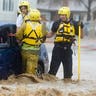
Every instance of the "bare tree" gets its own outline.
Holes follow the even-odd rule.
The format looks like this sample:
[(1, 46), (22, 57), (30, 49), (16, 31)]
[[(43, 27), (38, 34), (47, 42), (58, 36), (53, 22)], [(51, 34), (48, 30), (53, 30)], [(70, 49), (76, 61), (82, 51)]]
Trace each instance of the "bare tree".
[(83, 1), (85, 0), (79, 0), (87, 9), (87, 21), (91, 20), (91, 10), (92, 2), (96, 0), (88, 0), (87, 4)]

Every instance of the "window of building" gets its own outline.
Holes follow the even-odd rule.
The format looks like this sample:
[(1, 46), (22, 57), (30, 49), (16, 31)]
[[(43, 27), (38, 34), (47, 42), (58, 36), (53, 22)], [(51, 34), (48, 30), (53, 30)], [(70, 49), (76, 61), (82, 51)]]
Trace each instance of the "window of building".
[(14, 0), (3, 0), (3, 11), (13, 11), (14, 7)]

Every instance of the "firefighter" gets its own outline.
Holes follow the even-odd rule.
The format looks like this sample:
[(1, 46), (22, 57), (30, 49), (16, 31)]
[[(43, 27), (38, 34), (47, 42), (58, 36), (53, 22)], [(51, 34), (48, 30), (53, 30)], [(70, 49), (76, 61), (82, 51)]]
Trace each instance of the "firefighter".
[(21, 51), (23, 62), (23, 72), (27, 73), (36, 74), (36, 70), (38, 61), (38, 56), (40, 48), (41, 43), (42, 45), (43, 39), (42, 24), (40, 22), (40, 14), (39, 10), (35, 9), (32, 9), (28, 16), (29, 20), (28, 19), (25, 23), (24, 21), (20, 28), (17, 32), (16, 34), (16, 38), (22, 42), (22, 53)]
[(27, 18), (29, 12), (31, 11), (30, 4), (28, 1), (21, 1), (19, 5), (19, 9), (17, 18), (16, 22), (17, 30), (18, 32), (18, 30), (21, 26), (23, 22), (24, 21), (29, 18)]
[[(55, 35), (54, 44), (54, 49), (53, 47), (51, 62), (50, 67), (49, 74), (54, 75), (56, 75), (57, 72), (62, 61), (63, 66), (64, 80), (71, 80), (72, 74), (73, 76), (72, 69), (72, 53), (73, 53), (71, 48), (72, 44), (74, 41), (75, 35), (78, 35), (78, 26), (79, 28), (78, 22), (76, 22), (71, 19), (70, 18), (70, 8), (68, 7), (61, 7), (58, 11), (58, 12), (60, 19), (54, 22), (51, 29), (51, 32), (46, 35), (47, 38), (49, 38), (53, 36), (54, 35)], [(83, 25), (81, 25), (81, 38), (83, 38)]]

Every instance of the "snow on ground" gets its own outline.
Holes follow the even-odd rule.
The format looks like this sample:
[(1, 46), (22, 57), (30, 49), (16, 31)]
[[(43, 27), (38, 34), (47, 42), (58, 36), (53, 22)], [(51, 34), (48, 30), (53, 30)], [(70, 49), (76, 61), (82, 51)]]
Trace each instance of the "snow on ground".
[[(51, 81), (52, 78), (49, 78), (49, 81), (47, 76), (47, 78), (48, 79), (43, 82), (35, 83), (32, 82), (32, 80), (28, 80), (28, 79), (24, 81), (24, 78), (23, 78), (17, 81), (21, 81), (19, 83), (13, 79), (14, 82), (12, 82), (12, 80), (8, 82), (4, 81), (0, 82), (0, 94), (2, 93), (4, 95), (0, 95), (0, 96), (96, 96), (96, 65), (95, 61), (96, 57), (96, 45), (95, 40), (87, 40), (83, 39), (82, 41), (81, 39), (81, 68), (80, 77), (80, 81), (77, 81), (78, 77), (78, 59), (77, 61), (78, 56), (77, 51), (77, 46), (76, 49), (76, 57), (73, 53), (73, 81), (69, 81), (67, 82), (63, 80), (63, 74), (62, 63), (58, 71), (57, 76), (59, 79)], [(48, 51), (49, 59), (51, 59), (51, 54), (53, 46), (53, 44), (51, 43), (46, 43), (46, 46)], [(28, 82), (24, 84), (25, 81), (27, 81)], [(9, 83), (10, 82), (12, 83)]]

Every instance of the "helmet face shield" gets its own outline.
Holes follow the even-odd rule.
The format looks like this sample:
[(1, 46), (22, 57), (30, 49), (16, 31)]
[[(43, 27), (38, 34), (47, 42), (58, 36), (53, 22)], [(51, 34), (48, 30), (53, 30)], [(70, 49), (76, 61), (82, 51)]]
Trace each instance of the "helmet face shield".
[(59, 9), (58, 12), (59, 15), (66, 15), (68, 19), (69, 17), (70, 19), (70, 8), (68, 7), (63, 7)]

